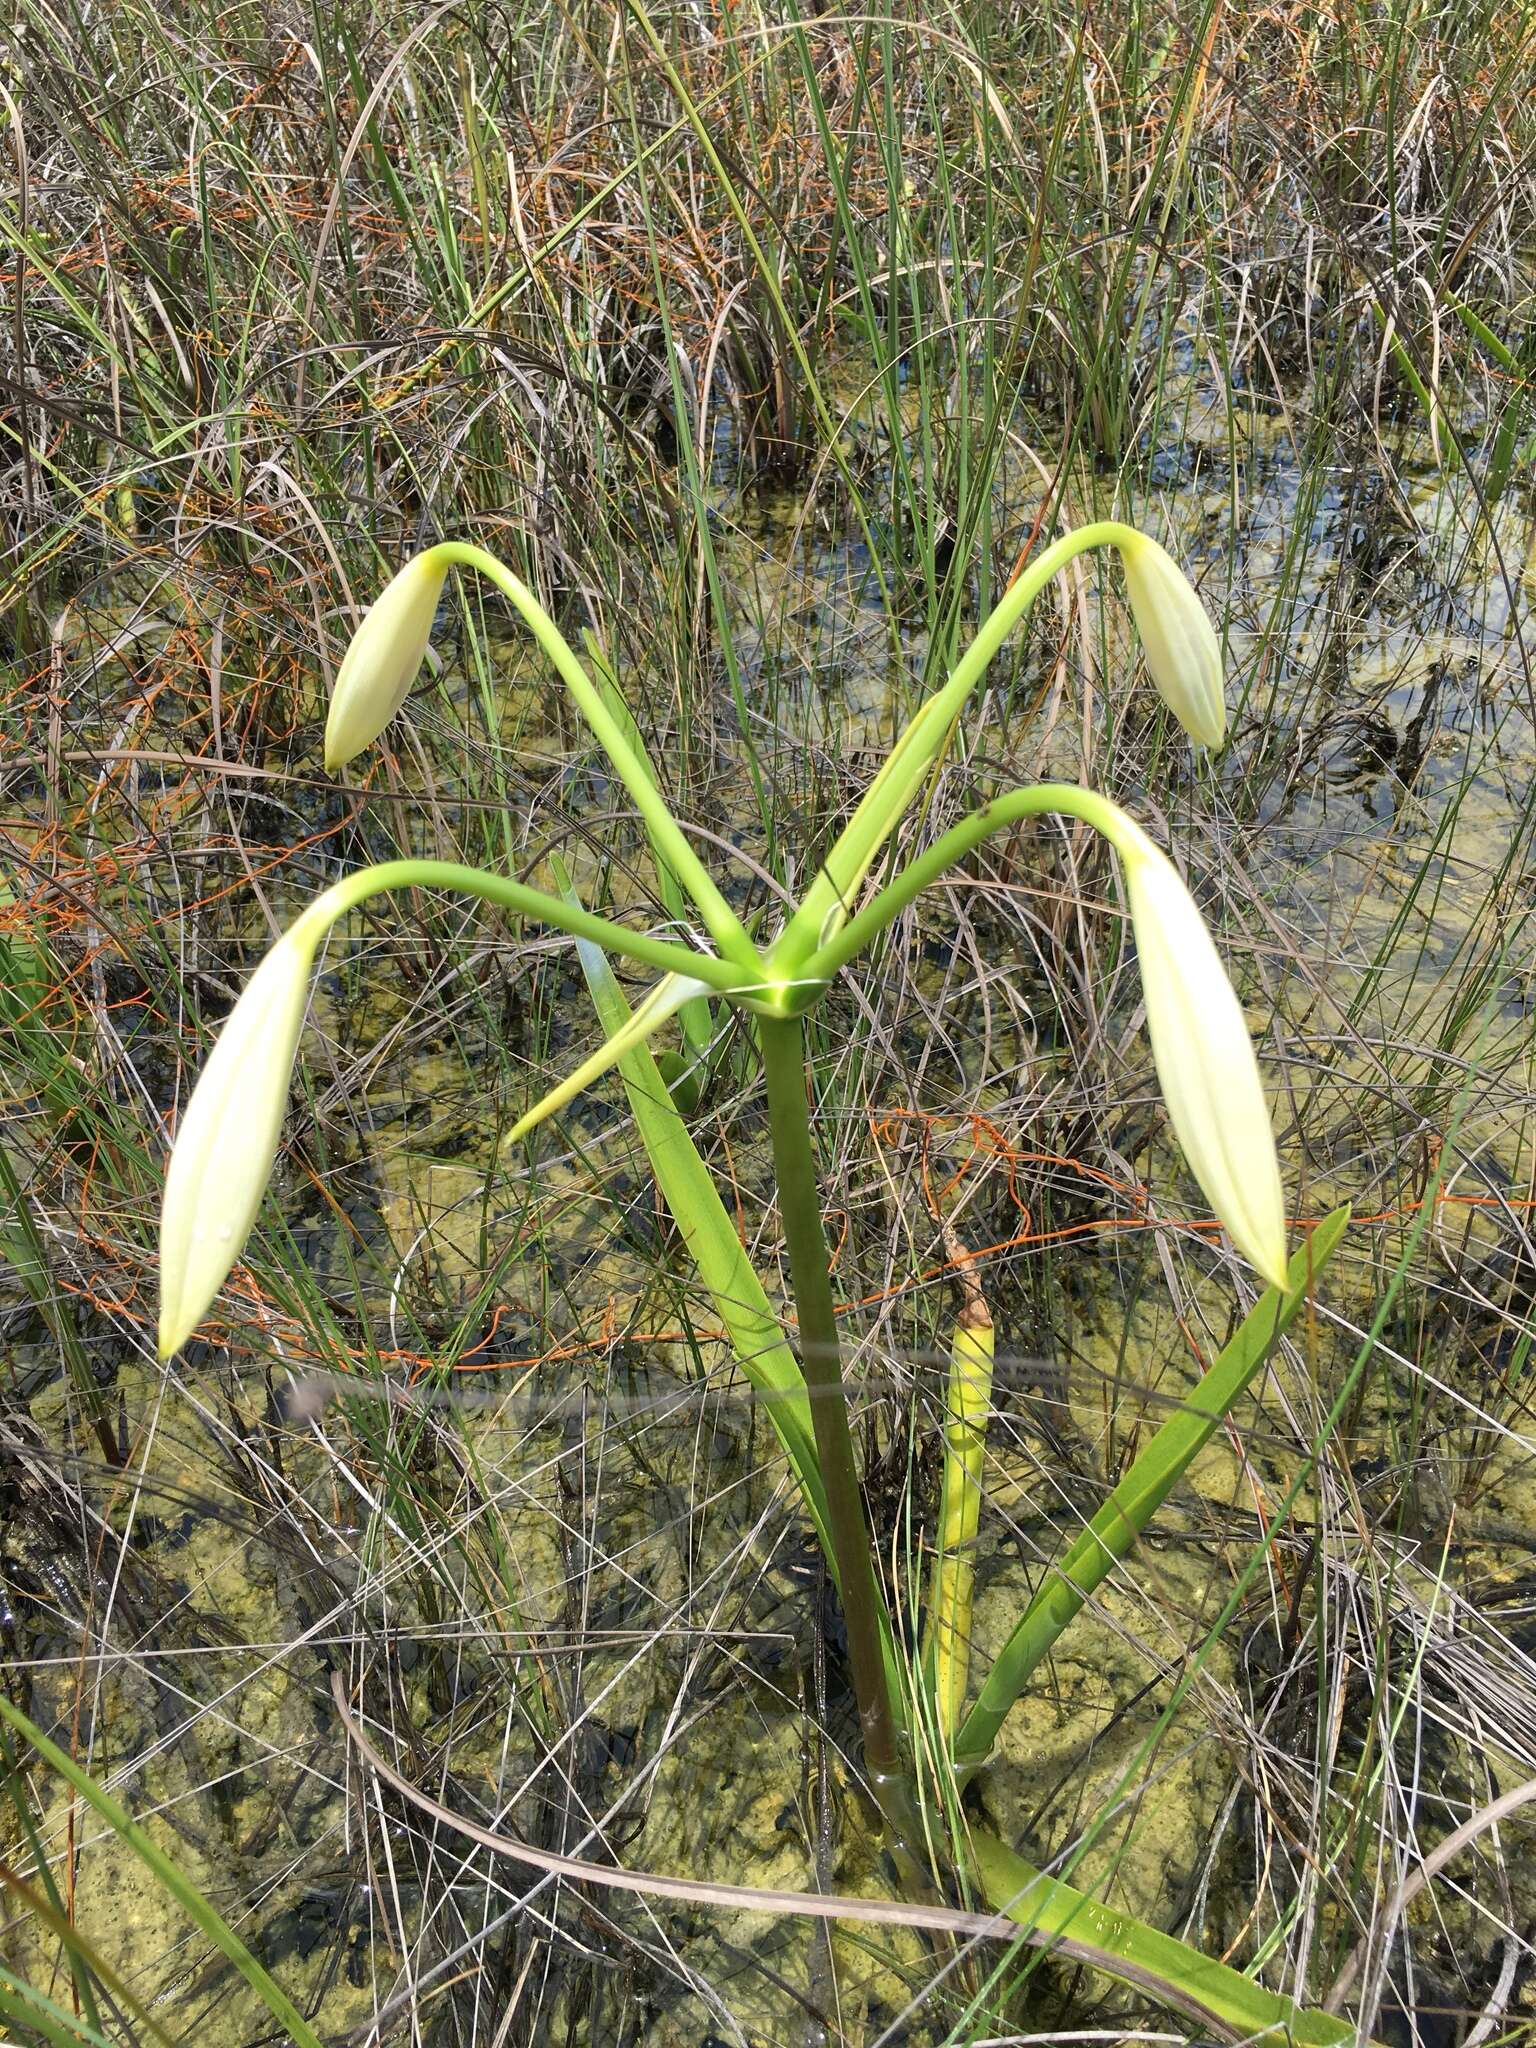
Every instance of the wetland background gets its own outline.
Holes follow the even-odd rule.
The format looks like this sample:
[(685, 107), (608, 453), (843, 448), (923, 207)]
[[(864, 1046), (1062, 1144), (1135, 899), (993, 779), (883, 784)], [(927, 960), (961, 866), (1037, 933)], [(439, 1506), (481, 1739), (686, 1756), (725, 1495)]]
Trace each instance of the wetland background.
[[(483, 540), (610, 660), (673, 799), (738, 902), (768, 919), (1041, 536), (1111, 510), (1159, 535), (1193, 574), (1226, 639), (1233, 738), (1199, 765), (1145, 686), (1117, 588), (1080, 562), (995, 662), (912, 829), (932, 835), (996, 789), (1047, 774), (1103, 787), (1177, 852), (1250, 1008), (1298, 1229), (1347, 1196), (1358, 1217), (1311, 1314), (1010, 1724), (974, 1794), (1003, 1836), (1049, 1864), (1102, 1822), (1074, 1880), (1318, 2003), (1367, 1942), (1354, 2005), (1379, 2040), (1516, 2043), (1536, 2030), (1536, 1808), (1485, 1826), (1420, 1890), (1414, 1873), (1470, 1817), (1536, 1778), (1536, 1497), (1531, 1390), (1536, 277), (1532, 21), (1521, 7), (973, 4), (857, 16), (738, 5), (18, 4), (6, 24), (0, 749), (6, 879), (0, 919), (0, 1580), (7, 1694), (125, 1804), (333, 2042), (665, 2044), (1183, 2039), (1163, 2015), (1068, 1963), (949, 1955), (911, 1936), (674, 1906), (536, 1881), (406, 1807), (350, 1758), (327, 1681), (345, 1671), (428, 1794), (545, 1847), (740, 1883), (871, 1893), (890, 1887), (847, 1750), (854, 1722), (815, 1546), (661, 1210), (615, 1083), (511, 1153), (500, 1136), (597, 1031), (567, 944), (425, 894), (369, 908), (332, 944), (314, 1003), (276, 1192), (204, 1342), (154, 1364), (154, 1225), (170, 1127), (232, 995), (283, 921), (343, 869), (409, 849), (547, 879), (559, 851), (592, 908), (664, 926), (642, 833), (510, 618), (475, 586), (444, 605), (433, 674), (355, 782), (323, 773), (324, 694), (356, 614), (405, 555), (441, 534)], [(1254, 1297), (1165, 1139), (1113, 869), (1084, 834), (1044, 826), (992, 845), (816, 1013), (818, 1109), (872, 1513), (886, 1564), (921, 1586), (960, 1247), (999, 1327), (976, 1627), (993, 1648), (1039, 1575)], [(250, 1989), (63, 1781), (10, 1745), (0, 1831), (0, 2000), (18, 2040), (275, 2039)], [(751, 1050), (725, 1031), (692, 1122), (760, 1263), (779, 1245)]]

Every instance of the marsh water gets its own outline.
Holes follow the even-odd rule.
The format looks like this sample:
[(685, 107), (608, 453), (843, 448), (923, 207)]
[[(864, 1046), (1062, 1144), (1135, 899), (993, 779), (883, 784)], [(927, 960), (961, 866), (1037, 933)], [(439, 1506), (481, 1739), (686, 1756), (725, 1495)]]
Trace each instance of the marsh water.
[[(33, 1719), (71, 1737), (332, 2040), (399, 2030), (391, 1993), (413, 1983), (419, 2039), (538, 2039), (691, 2048), (722, 2042), (941, 2040), (964, 2025), (978, 1975), (912, 1936), (562, 1892), (379, 1793), (337, 1730), (326, 1676), (345, 1671), (433, 1798), (540, 1846), (736, 1884), (880, 1894), (892, 1886), (856, 1776), (833, 1604), (764, 1421), (747, 1400), (655, 1200), (617, 1086), (604, 1083), (528, 1156), (497, 1158), (511, 1043), (529, 1089), (593, 1039), (575, 964), (542, 940), (532, 983), (497, 979), (515, 940), (463, 926), (464, 962), (393, 951), (386, 915), (349, 935), (375, 949), (366, 981), (335, 966), (319, 983), (295, 1124), (349, 1107), (344, 1134), (282, 1175), (288, 1280), (258, 1244), (222, 1346), (157, 1369), (142, 1325), (85, 1300), (75, 1320), (130, 1458), (119, 1475), (94, 1462), (53, 1332), (12, 1314), (7, 1643)], [(1372, 1653), (1424, 1676), (1414, 1817), (1427, 1840), (1536, 1769), (1536, 1428), (1528, 1404), (1531, 1025), (1532, 509), (1517, 491), (1486, 513), (1416, 427), (1377, 428), (1321, 475), (1279, 408), (1232, 423), (1193, 377), (1181, 413), (1181, 460), (1149, 508), (1227, 621), (1237, 732), (1210, 792), (1131, 693), (1120, 612), (1090, 572), (1064, 669), (1056, 617), (1030, 639), (1035, 722), (999, 732), (991, 696), (966, 720), (968, 773), (1080, 775), (1112, 727), (1123, 787), (1181, 848), (1218, 927), (1237, 931), (1299, 1222), (1348, 1197), (1362, 1217), (1302, 1340), (1209, 1448), (1128, 1569), (1072, 1630), (973, 1794), (1002, 1834), (1045, 1862), (1104, 1819), (1073, 1880), (1217, 1953), (1251, 1954), (1296, 1914), (1332, 1910), (1292, 1849), (1317, 1781), (1380, 1768), (1358, 1675)], [(921, 1534), (897, 1503), (932, 1513), (934, 1407), (953, 1286), (927, 1190), (949, 1187), (999, 1326), (1000, 1371), (979, 1567), (977, 1662), (1000, 1643), (1044, 1566), (1230, 1326), (1231, 1278), (1178, 1223), (1200, 1210), (1154, 1115), (1127, 984), (1102, 1028), (1136, 1082), (1110, 1126), (1072, 1108), (1082, 1077), (1050, 1014), (1042, 963), (996, 961), (984, 917), (961, 945), (943, 902), (924, 923), (913, 1018), (879, 1022), (850, 1002), (828, 1098), (850, 1359), (885, 1556), (921, 1587)], [(891, 737), (930, 652), (921, 617), (891, 634), (862, 540), (795, 496), (722, 502), (718, 531), (747, 703), (861, 774)], [(142, 2002), (214, 2046), (264, 2037), (252, 1996), (95, 1817), (56, 1802), (39, 1819), (50, 1840), (76, 1831), (71, 1916)], [(579, 752), (521, 643), (506, 641), (491, 677), (507, 767), (546, 792), (579, 886), (646, 897), (602, 852), (614, 796)], [(1501, 1859), (1434, 1891), (1440, 1981), (1418, 1979), (1420, 2019), (1474, 2002), (1508, 1927), (1536, 1920), (1536, 1854), (1512, 1827)], [(762, 1125), (741, 1058), (724, 1061), (698, 1114), (700, 1142), (726, 1174), (748, 1246), (774, 1265)], [(725, 690), (703, 747), (713, 816), (761, 862), (750, 783)], [(1039, 2026), (1106, 2024), (1128, 1999), (1051, 1962), (1032, 1976)], [(83, 1459), (79, 1527), (29, 1505), (30, 1457)], [(504, 2005), (447, 2022), (461, 1957), (502, 1954)], [(103, 794), (101, 846), (136, 837), (154, 770)], [(252, 894), (229, 886), (201, 915), (214, 935), (255, 937)], [(445, 721), (486, 687), (452, 666), (419, 713)], [(329, 820), (317, 780), (283, 793), (285, 834)], [(1262, 1530), (1275, 1538), (1235, 1625), (1214, 1629)], [(1300, 1625), (1314, 1599), (1333, 1603), (1341, 1635), (1319, 1664)], [(1153, 1187), (1166, 1232), (1124, 1230), (1127, 1187)], [(1323, 1829), (1369, 1886), (1377, 1844)], [(1227, 833), (1255, 900), (1223, 900)], [(540, 798), (517, 810), (519, 854), (538, 849)], [(254, 875), (279, 918), (304, 889)]]

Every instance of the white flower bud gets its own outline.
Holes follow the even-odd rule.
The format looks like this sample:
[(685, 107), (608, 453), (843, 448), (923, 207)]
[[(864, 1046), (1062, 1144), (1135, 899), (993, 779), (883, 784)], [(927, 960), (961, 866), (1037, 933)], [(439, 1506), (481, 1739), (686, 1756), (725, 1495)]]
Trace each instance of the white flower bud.
[(1287, 1269), (1283, 1196), (1270, 1116), (1245, 1018), (1205, 923), (1171, 862), (1130, 821), (1114, 835), (1123, 861), (1143, 985), (1147, 1026), (1161, 1089), (1176, 1136), (1207, 1199), (1235, 1243), (1269, 1283), (1284, 1286)]
[(1129, 599), (1150, 674), (1159, 693), (1194, 743), (1219, 749), (1225, 734), (1225, 707), (1221, 651), (1216, 632), (1194, 588), (1170, 555), (1150, 537), (1139, 534), (1119, 544)]
[(209, 1308), (240, 1253), (253, 1224), (275, 1160), (316, 949), (325, 922), (306, 915), (262, 959), (223, 1025), (180, 1120), (167, 1173), (161, 1214), (159, 1354), (167, 1359), (186, 1342)]
[(399, 710), (420, 670), (447, 571), (433, 549), (406, 562), (366, 612), (340, 664), (333, 689), (325, 734), (325, 765), (333, 773), (376, 740)]

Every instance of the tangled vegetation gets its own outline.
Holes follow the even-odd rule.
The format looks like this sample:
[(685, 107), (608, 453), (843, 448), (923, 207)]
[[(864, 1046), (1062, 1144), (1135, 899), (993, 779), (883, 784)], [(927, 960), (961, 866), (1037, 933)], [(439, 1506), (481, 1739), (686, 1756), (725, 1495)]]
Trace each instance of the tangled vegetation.
[[(18, 2041), (963, 2042), (1169, 2036), (1155, 1984), (1107, 1977), (1092, 1941), (997, 1942), (978, 1864), (933, 1856), (926, 1900), (881, 1847), (836, 1596), (766, 1406), (653, 1180), (635, 1087), (599, 1077), (524, 1143), (524, 1115), (601, 1044), (625, 997), (559, 934), (422, 887), (346, 908), (315, 983), (272, 1196), (197, 1339), (158, 1362), (156, 1236), (170, 1143), (219, 1026), (271, 941), (337, 879), (380, 862), (483, 868), (677, 950), (706, 944), (697, 909), (501, 590), (465, 581), (410, 697), (373, 752), (326, 764), (324, 707), (356, 621), (399, 564), (448, 537), (492, 548), (586, 661), (742, 931), (770, 935), (807, 889), (906, 722), (1063, 533), (1114, 519), (1162, 539), (1222, 631), (1229, 732), (1198, 756), (1150, 690), (1120, 587), (1082, 557), (1052, 578), (930, 760), (875, 888), (1007, 789), (1044, 780), (1102, 790), (1175, 855), (1245, 1004), (1279, 1141), (1293, 1252), (1353, 1217), (1133, 1552), (1104, 1572), (963, 1785), (915, 1777), (925, 1840), (983, 1839), (1309, 2014), (1319, 2040), (1517, 2042), (1536, 2015), (1536, 1703), (1530, 1393), (1536, 334), (1531, 21), (1495, 10), (959, 7), (869, 15), (620, 0), (546, 7), (17, 2), (0, 47), (6, 128), (0, 909), (0, 1620), (5, 1642), (0, 2009)], [(936, 1527), (961, 1527), (975, 1680), (1235, 1339), (1263, 1291), (1184, 1167), (1148, 1055), (1130, 905), (1091, 831), (1021, 814), (888, 919), (858, 980), (834, 981), (802, 1028), (845, 1384), (890, 1658), (920, 1669)], [(796, 1210), (778, 1202), (753, 1032), (714, 985), (680, 1007), (654, 1048), (737, 1245), (787, 1313)], [(958, 1438), (948, 1377), (956, 1329), (994, 1332), (986, 1411)], [(710, 1898), (597, 1888), (558, 1860), (683, 1876)], [(787, 1911), (802, 1893), (872, 1902), (864, 1919)], [(535, 1873), (454, 1821), (547, 1858)]]

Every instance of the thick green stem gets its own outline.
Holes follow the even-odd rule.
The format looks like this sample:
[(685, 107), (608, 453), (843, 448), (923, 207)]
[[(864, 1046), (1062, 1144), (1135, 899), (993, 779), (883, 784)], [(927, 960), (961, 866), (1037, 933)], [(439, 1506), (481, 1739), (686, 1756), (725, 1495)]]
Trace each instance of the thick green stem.
[(858, 1481), (841, 1372), (840, 1348), (811, 1134), (801, 1020), (762, 1018), (758, 1024), (764, 1064), (775, 1172), (799, 1328), (799, 1344), (821, 1474), (827, 1498), (829, 1532), (842, 1596), (852, 1674), (868, 1765), (881, 1794), (904, 1776), (897, 1713), (883, 1658), (880, 1621), (882, 1606)]

